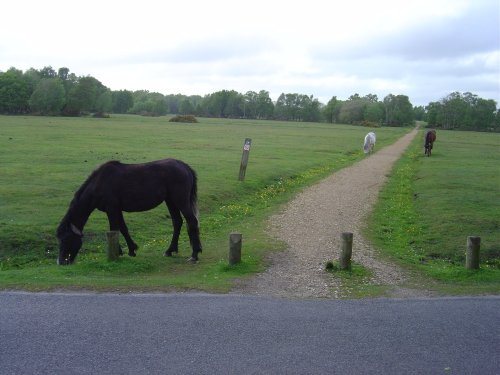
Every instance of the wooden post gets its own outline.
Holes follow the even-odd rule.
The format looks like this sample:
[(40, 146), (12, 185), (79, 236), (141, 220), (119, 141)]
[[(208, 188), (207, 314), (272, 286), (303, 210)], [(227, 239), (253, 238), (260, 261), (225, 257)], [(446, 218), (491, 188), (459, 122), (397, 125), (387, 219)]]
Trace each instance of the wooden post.
[(119, 259), (119, 232), (117, 231), (109, 231), (106, 233), (108, 246), (107, 249), (107, 257), (108, 261), (115, 261)]
[(239, 177), (239, 181), (243, 181), (245, 177), (246, 169), (248, 164), (249, 154), (251, 143), (252, 140), (250, 138), (246, 138), (244, 144), (243, 148), (243, 152), (240, 166)]
[(340, 252), (339, 266), (340, 270), (351, 270), (351, 261), (352, 251), (353, 237), (353, 233), (347, 232), (343, 232), (342, 235), (341, 254)]
[(467, 239), (466, 265), (466, 269), (479, 269), (480, 251), (480, 246), (481, 238), (477, 236), (469, 236)]
[(241, 262), (241, 256), (242, 238), (242, 234), (238, 233), (231, 233), (229, 239), (229, 265), (234, 265)]

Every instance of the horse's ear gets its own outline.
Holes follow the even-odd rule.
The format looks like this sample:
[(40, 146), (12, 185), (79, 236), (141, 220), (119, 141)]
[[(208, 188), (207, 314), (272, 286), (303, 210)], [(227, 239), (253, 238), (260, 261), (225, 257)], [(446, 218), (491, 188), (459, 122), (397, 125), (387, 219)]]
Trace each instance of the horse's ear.
[(71, 223), (70, 226), (72, 231), (77, 235), (81, 237), (83, 237), (83, 235), (82, 231), (78, 229), (75, 225)]

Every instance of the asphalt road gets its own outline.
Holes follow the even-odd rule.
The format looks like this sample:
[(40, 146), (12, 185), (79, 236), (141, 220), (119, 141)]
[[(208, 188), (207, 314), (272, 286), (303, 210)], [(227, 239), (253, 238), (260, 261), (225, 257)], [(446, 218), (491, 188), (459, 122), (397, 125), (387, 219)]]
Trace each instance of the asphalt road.
[(179, 294), (65, 294), (0, 292), (0, 374), (293, 374), (500, 374), (500, 297), (417, 299), (321, 300), (291, 300), (229, 295)]

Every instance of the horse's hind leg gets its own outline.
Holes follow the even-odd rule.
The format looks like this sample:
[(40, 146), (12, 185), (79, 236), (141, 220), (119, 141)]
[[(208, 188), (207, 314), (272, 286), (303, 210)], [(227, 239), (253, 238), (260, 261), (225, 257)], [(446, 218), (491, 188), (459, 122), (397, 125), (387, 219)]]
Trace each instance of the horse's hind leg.
[(199, 224), (198, 219), (196, 215), (193, 211), (193, 209), (188, 209), (186, 210), (181, 210), (186, 220), (188, 228), (188, 233), (192, 249), (192, 253), (191, 260), (196, 261), (198, 260), (198, 253), (202, 251), (201, 240), (200, 242)]
[(167, 250), (165, 251), (164, 256), (172, 256), (172, 252), (178, 253), (178, 242), (183, 222), (182, 216), (181, 215), (179, 209), (170, 204), (166, 202), (172, 220), (173, 228), (173, 233), (172, 237), (171, 242)]

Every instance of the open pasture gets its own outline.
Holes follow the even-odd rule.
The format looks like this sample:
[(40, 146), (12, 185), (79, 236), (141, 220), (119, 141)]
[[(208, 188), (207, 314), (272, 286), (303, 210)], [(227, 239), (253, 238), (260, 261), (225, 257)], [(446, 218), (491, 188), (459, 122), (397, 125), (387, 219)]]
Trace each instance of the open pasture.
[[(372, 239), (383, 252), (392, 256), (424, 273), (428, 277), (445, 282), (441, 286), (446, 293), (500, 293), (500, 134), (438, 130), (431, 158), (424, 156), (423, 129), (404, 155), (396, 164), (388, 183), (383, 190), (371, 217), (367, 231)], [(464, 268), (468, 236), (481, 236), (481, 262), (479, 271), (469, 271)]]
[[(198, 124), (169, 123), (167, 117), (114, 116), (108, 119), (39, 117), (0, 117), (0, 283), (0, 287), (33, 289), (76, 288), (133, 290), (166, 290), (174, 287), (207, 290), (228, 290), (231, 279), (262, 269), (265, 252), (279, 250), (281, 245), (269, 237), (266, 230), (266, 219), (300, 189), (363, 157), (363, 139), (368, 129), (360, 127), (326, 124), (219, 119), (200, 119)], [(97, 210), (92, 214), (84, 230), (84, 244), (74, 266), (58, 267), (55, 263), (58, 250), (54, 233), (75, 192), (93, 170), (103, 162), (114, 159), (127, 163), (138, 163), (167, 157), (180, 159), (191, 165), (198, 173), (201, 240), (204, 246), (199, 263), (193, 265), (185, 262), (190, 253), (186, 230), (182, 230), (178, 256), (169, 259), (162, 256), (170, 239), (172, 228), (164, 206), (142, 213), (124, 214), (131, 235), (140, 247), (136, 258), (123, 257), (116, 263), (107, 263), (105, 235), (108, 225), (105, 215)], [(244, 244), (243, 263), (235, 267), (227, 267), (228, 235), (232, 231), (242, 232)], [(377, 149), (391, 143), (408, 130), (401, 128), (377, 128)], [(253, 139), (245, 181), (237, 181), (243, 144), (246, 137)]]

